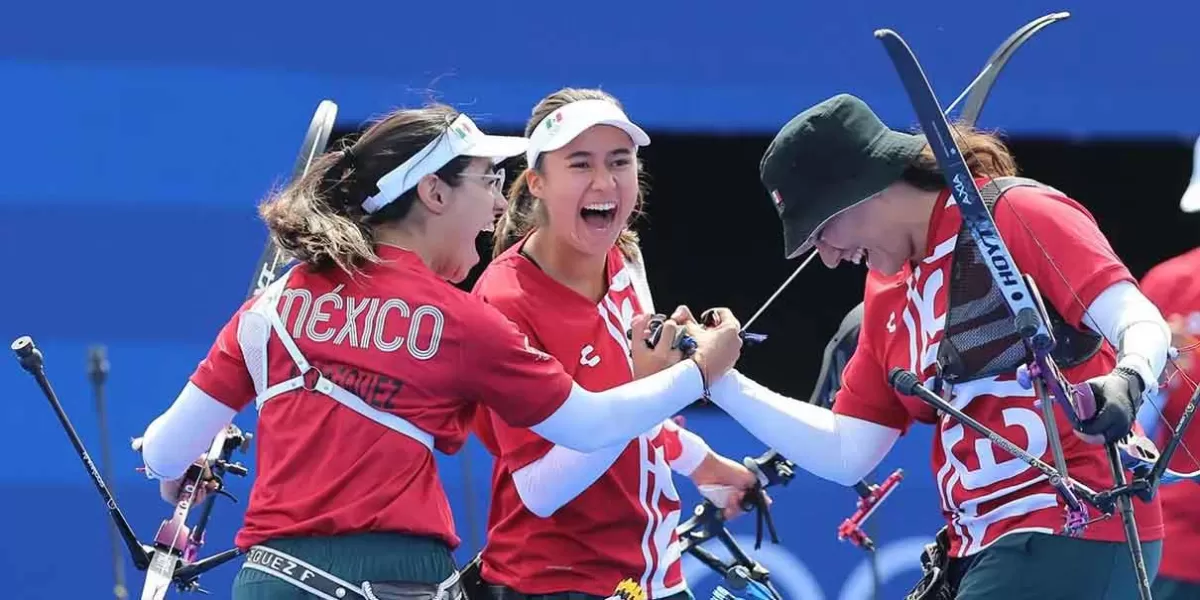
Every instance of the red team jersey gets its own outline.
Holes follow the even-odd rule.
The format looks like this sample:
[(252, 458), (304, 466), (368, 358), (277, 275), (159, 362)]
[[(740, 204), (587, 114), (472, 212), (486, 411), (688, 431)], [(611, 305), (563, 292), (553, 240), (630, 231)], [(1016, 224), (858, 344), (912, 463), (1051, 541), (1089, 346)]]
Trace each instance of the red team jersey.
[[(453, 454), (462, 446), (478, 400), (515, 424), (533, 426), (548, 417), (567, 397), (573, 382), (556, 360), (530, 348), (511, 323), (492, 307), (441, 280), (414, 253), (383, 245), (377, 250), (384, 262), (353, 278), (338, 270), (317, 274), (303, 266), (293, 269), (276, 309), (301, 352), (320, 373), (376, 409), (402, 417), (434, 437), (436, 450)], [(236, 545), (242, 549), (277, 537), (324, 536), (364, 532), (394, 532), (439, 538), (454, 548), (459, 542), (433, 455), (424, 445), (357, 413), (324, 394), (302, 388), (272, 398), (262, 405), (256, 429), (256, 479)], [(257, 396), (238, 339), (239, 324), (252, 299), (225, 325), (208, 354), (191, 377), (191, 383), (227, 406), (240, 411)], [(300, 374), (279, 337), (272, 333), (266, 346), (268, 386)]]
[[(476, 423), (479, 436), (496, 458), (487, 544), (483, 552), (483, 575), (490, 583), (505, 585), (528, 595), (573, 590), (607, 597), (618, 583), (628, 577), (639, 583), (651, 599), (685, 591), (676, 534), (681, 507), (668, 461), (679, 455), (678, 434), (661, 425), (631, 441), (610, 468), (597, 481), (546, 519), (528, 511), (516, 491), (511, 474), (544, 456), (554, 445), (526, 428), (507, 426), (492, 410), (481, 410)], [(475, 293), (513, 320), (534, 346), (556, 357), (581, 387), (597, 392), (632, 381), (628, 332), (633, 316), (644, 312), (620, 251), (614, 247), (607, 256), (608, 292), (598, 304), (559, 283), (519, 252), (523, 241), (510, 248), (489, 265), (476, 284)]]
[[(1174, 335), (1173, 346), (1183, 349), (1200, 341), (1200, 247), (1156, 266), (1145, 275), (1141, 284), (1142, 291), (1159, 309), (1170, 325)], [(1160, 486), (1158, 495), (1162, 500), (1166, 534), (1159, 574), (1177, 580), (1200, 583), (1200, 573), (1195, 566), (1196, 557), (1200, 555), (1200, 482), (1183, 481), (1174, 484)], [(1175, 369), (1168, 364), (1169, 383), (1164, 395), (1166, 402), (1156, 401), (1170, 427), (1177, 425), (1194, 388), (1181, 376), (1185, 373), (1193, 382), (1200, 378), (1200, 364), (1194, 349), (1181, 351), (1176, 361), (1183, 370), (1182, 374), (1171, 372)], [(1200, 465), (1184, 448), (1200, 448), (1200, 427), (1194, 423), (1184, 432), (1183, 443), (1172, 459), (1171, 470), (1186, 472), (1200, 471)], [(1167, 426), (1160, 421), (1157, 428), (1165, 433), (1158, 441), (1161, 449)]]
[[(947, 282), (962, 218), (957, 207), (943, 191), (935, 205), (928, 231), (926, 258), (890, 278), (870, 272), (866, 283), (864, 323), (858, 349), (847, 364), (834, 406), (835, 412), (905, 431), (914, 420), (936, 426), (932, 464), (944, 514), (949, 524), (952, 557), (973, 555), (1006, 534), (1020, 531), (1060, 533), (1064, 520), (1064, 504), (1044, 475), (948, 417), (936, 417), (932, 408), (917, 399), (898, 395), (888, 383), (888, 371), (895, 366), (913, 371), (931, 386), (947, 311)], [(1108, 286), (1120, 281), (1133, 281), (1084, 207), (1066, 197), (1029, 187), (1010, 188), (994, 209), (996, 225), (1020, 270), (1035, 279), (1046, 302), (1057, 308), (1066, 321), (1078, 328), (1086, 305)], [(1013, 373), (954, 385), (952, 404), (1046, 462), (1053, 464), (1053, 456), (1033, 391), (1021, 388)], [(1061, 410), (1055, 413), (1070, 476), (1094, 489), (1108, 489), (1113, 483), (1103, 446), (1086, 444), (1071, 433), (1071, 425)], [(1097, 355), (1064, 373), (1069, 381), (1078, 382), (1111, 372), (1115, 365), (1115, 353), (1107, 343)], [(1148, 505), (1134, 499), (1141, 540), (1161, 540), (1163, 530), (1158, 498)], [(1124, 541), (1121, 519), (1116, 516), (1087, 526), (1085, 539)], [(1031, 235), (1036, 236), (1051, 258), (1047, 259)]]

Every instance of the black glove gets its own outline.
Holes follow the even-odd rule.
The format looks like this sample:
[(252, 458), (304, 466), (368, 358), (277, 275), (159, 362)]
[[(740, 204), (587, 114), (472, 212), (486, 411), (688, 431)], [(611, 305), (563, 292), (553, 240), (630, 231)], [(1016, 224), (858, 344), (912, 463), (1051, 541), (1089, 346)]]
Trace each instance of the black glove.
[(1131, 431), (1142, 402), (1142, 396), (1144, 385), (1139, 375), (1131, 369), (1117, 366), (1111, 373), (1090, 379), (1085, 382), (1090, 388), (1095, 398), (1097, 411), (1093, 417), (1081, 423), (1079, 431), (1086, 434), (1103, 436), (1105, 443), (1114, 443), (1127, 436)]

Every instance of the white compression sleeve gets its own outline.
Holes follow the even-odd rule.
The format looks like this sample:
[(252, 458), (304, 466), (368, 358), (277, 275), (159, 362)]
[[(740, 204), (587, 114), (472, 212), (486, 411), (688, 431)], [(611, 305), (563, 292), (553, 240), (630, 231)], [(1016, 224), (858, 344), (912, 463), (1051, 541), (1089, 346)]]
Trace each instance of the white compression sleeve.
[(1143, 380), (1145, 389), (1148, 393), (1154, 391), (1165, 364), (1171, 341), (1170, 329), (1156, 306), (1131, 282), (1124, 281), (1113, 284), (1101, 292), (1087, 309), (1083, 319), (1084, 324), (1094, 331), (1104, 336), (1118, 351), (1118, 366), (1124, 366), (1135, 370)]
[(557, 410), (541, 422), (529, 428), (534, 432), (552, 442), (582, 452), (592, 452), (601, 448), (628, 441), (703, 396), (704, 388), (698, 365), (693, 360), (685, 360), (655, 374), (600, 392), (589, 391), (573, 383), (568, 397)]
[(802, 468), (819, 477), (847, 486), (857, 483), (876, 466), (890, 450), (900, 435), (898, 430), (875, 423), (834, 413), (830, 410), (783, 396), (764, 387), (734, 370), (713, 385), (711, 391), (712, 400), (761, 441), (775, 449)]
[[(523, 503), (537, 516), (546, 518), (582, 493), (609, 469), (628, 445), (627, 441), (587, 453), (579, 452), (560, 445), (553, 446), (547, 454), (513, 473), (514, 484)], [(672, 469), (681, 475), (690, 476), (709, 454), (710, 448), (699, 436), (668, 421), (663, 421), (663, 427), (677, 431), (682, 447), (682, 452), (671, 464)]]
[(519, 496), (528, 509), (539, 517), (546, 518), (583, 492), (608, 470), (627, 446), (628, 442), (615, 444), (589, 453), (580, 452), (556, 444), (546, 455), (513, 473), (513, 480)]
[(681, 446), (681, 454), (674, 459), (667, 459), (674, 472), (689, 478), (711, 453), (711, 449), (700, 436), (667, 420), (663, 426), (677, 432)]
[(170, 480), (177, 479), (185, 473), (188, 467), (209, 450), (214, 438), (236, 416), (236, 411), (215, 399), (194, 385), (189, 381), (172, 405), (148, 426), (142, 440), (141, 452), (147, 476), (152, 478)]

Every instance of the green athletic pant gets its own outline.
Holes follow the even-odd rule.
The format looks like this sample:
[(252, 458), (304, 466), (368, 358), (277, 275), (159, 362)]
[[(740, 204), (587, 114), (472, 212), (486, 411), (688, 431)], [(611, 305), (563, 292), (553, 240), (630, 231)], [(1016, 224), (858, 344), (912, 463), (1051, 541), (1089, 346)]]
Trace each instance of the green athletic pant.
[(1158, 576), (1154, 581), (1152, 587), (1152, 592), (1153, 600), (1200, 600), (1200, 583), (1188, 582), (1172, 579), (1162, 576)]
[[(1036, 533), (1021, 533), (1005, 536), (980, 553), (961, 581), (955, 600), (1029, 599), (1046, 600), (1138, 600), (1137, 583), (1130, 553), (1125, 542), (1102, 542)], [(1161, 559), (1162, 541), (1142, 542), (1144, 560), (1149, 578), (1153, 583)], [(1153, 600), (1161, 600), (1156, 594)]]
[[(451, 551), (443, 542), (429, 538), (383, 533), (369, 533), (348, 536), (276, 539), (263, 544), (309, 563), (333, 575), (357, 585), (365, 581), (376, 582), (400, 582), (437, 584), (447, 579), (457, 570)], [(235, 577), (232, 595), (233, 600), (309, 600), (317, 597), (273, 575), (252, 569), (242, 568)]]

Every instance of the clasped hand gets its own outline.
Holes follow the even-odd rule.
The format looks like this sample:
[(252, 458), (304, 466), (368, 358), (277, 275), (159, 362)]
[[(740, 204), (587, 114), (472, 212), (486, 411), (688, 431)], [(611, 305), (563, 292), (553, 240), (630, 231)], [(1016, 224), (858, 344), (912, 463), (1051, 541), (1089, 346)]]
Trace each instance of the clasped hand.
[[(687, 306), (678, 306), (670, 317), (661, 321), (661, 330), (657, 337), (658, 344), (652, 344), (648, 341), (655, 338), (651, 322), (661, 319), (659, 315), (639, 315), (633, 318), (631, 333), (631, 352), (635, 378), (640, 378), (669, 367), (688, 357), (697, 363), (707, 384), (721, 377), (735, 365), (740, 355), (742, 340), (739, 333), (740, 323), (728, 308), (719, 308), (705, 311), (706, 325), (697, 321)], [(695, 340), (696, 347), (690, 357), (685, 356), (680, 346), (685, 335)]]

